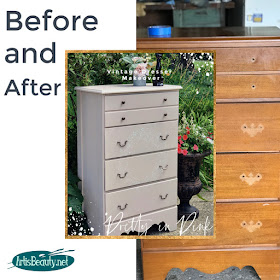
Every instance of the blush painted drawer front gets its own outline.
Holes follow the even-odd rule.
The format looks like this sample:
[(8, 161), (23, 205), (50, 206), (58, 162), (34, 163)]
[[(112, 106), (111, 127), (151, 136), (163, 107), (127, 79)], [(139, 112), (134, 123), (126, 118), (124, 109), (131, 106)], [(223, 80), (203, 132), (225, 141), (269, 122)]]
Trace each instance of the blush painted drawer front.
[(280, 198), (280, 154), (265, 154), (253, 153), (251, 154), (218, 154), (216, 157), (216, 167), (218, 171), (216, 175), (216, 199), (241, 199), (264, 198), (273, 198), (275, 199)]
[(251, 104), (216, 104), (216, 146), (217, 152), (256, 151), (280, 151), (280, 103), (270, 103), (260, 104), (255, 103)]
[(178, 123), (177, 121), (170, 121), (166, 122), (156, 123), (120, 127), (108, 128), (105, 129), (105, 158), (107, 159), (139, 154), (150, 152), (163, 150), (175, 148), (177, 147)]
[(108, 191), (112, 190), (126, 187), (160, 180), (170, 178), (175, 178), (177, 175), (177, 149), (168, 151), (149, 154), (119, 159), (109, 160), (105, 162), (105, 190)]
[[(148, 229), (155, 224), (158, 225), (163, 222), (165, 223), (164, 228), (168, 229), (171, 231), (176, 231), (177, 211), (177, 206), (173, 206), (168, 208), (155, 211), (140, 216), (142, 217), (137, 216), (120, 221), (114, 222), (113, 220), (109, 220), (109, 223), (106, 223), (105, 228), (105, 235), (114, 236), (118, 236), (124, 233), (137, 232), (144, 236)], [(165, 230), (161, 227), (159, 227), (159, 230)]]
[(242, 98), (280, 98), (280, 74), (260, 75), (239, 75), (216, 75), (216, 98), (219, 99)]
[(221, 48), (217, 49), (216, 54), (216, 72), (231, 72), (258, 71), (275, 71), (280, 70), (280, 59), (276, 59), (280, 57), (280, 47), (261, 48), (260, 47), (256, 48)]
[(106, 193), (105, 197), (106, 201), (106, 214), (107, 212), (106, 220), (110, 216), (116, 221), (125, 218), (164, 208), (177, 205), (177, 179), (172, 179), (166, 181), (158, 182), (142, 186), (130, 188), (128, 189)]
[(152, 240), (145, 245), (146, 249), (151, 248), (159, 248), (172, 250), (177, 248), (184, 249), (193, 249), (210, 246), (225, 246), (240, 245), (245, 246), (249, 245), (274, 244), (279, 244), (280, 240), (280, 202), (266, 203), (262, 203), (217, 203), (216, 208), (216, 238), (212, 239), (197, 239), (159, 240)]
[(105, 111), (125, 110), (130, 109), (146, 108), (166, 106), (175, 105), (179, 104), (179, 91), (167, 91), (165, 92), (149, 93), (135, 94), (115, 95), (111, 95), (105, 96)]
[(163, 107), (143, 109), (131, 110), (105, 112), (105, 127), (109, 127), (129, 125), (145, 123), (159, 122), (171, 120), (178, 120), (178, 106), (169, 106), (167, 107)]

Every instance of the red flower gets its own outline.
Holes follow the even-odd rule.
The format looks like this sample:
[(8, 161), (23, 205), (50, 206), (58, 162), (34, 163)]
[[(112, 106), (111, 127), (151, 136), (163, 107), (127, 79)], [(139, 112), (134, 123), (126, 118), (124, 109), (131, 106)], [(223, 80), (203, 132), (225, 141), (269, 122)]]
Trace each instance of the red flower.
[(178, 144), (178, 148), (182, 147), (181, 146), (181, 144)]
[(190, 131), (188, 129), (187, 134), (190, 134)]
[(182, 149), (178, 147), (178, 154), (181, 154), (182, 153)]
[(182, 139), (181, 138), (181, 134), (179, 137), (178, 135), (178, 140)]
[(185, 143), (181, 140), (178, 142), (181, 144)]
[(187, 135), (183, 135), (183, 140), (187, 140), (188, 138), (188, 136)]
[(188, 151), (187, 150), (183, 150), (182, 153), (183, 155), (187, 155), (188, 153)]
[(191, 128), (187, 127), (185, 128), (188, 130)]
[(198, 146), (196, 144), (193, 146), (193, 150), (198, 151)]

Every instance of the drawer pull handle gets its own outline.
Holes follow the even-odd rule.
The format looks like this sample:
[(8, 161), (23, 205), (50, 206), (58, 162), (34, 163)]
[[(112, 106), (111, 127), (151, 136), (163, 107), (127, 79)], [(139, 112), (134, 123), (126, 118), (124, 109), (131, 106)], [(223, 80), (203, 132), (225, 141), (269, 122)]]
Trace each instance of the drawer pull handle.
[(163, 101), (166, 102), (167, 100), (167, 98), (164, 98)]
[(254, 85), (252, 85), (252, 89), (255, 89), (257, 87)]
[(125, 178), (128, 173), (129, 172), (125, 172), (123, 176), (120, 176), (122, 175), (118, 173), (117, 176), (122, 179)]
[(123, 105), (127, 102), (123, 101), (122, 100), (121, 105)]
[(126, 145), (128, 141), (127, 140), (123, 143), (125, 144), (121, 144), (121, 142), (117, 142), (117, 144), (121, 147), (127, 146)]
[(250, 60), (253, 62), (255, 62), (256, 59), (254, 57)]
[(164, 166), (166, 167), (160, 166), (158, 167), (163, 170), (167, 170), (168, 169), (168, 165)]
[(254, 176), (251, 172), (248, 176), (244, 173), (240, 175), (240, 177), (241, 181), (245, 182), (250, 186), (251, 186), (257, 182), (258, 182), (262, 179), (262, 175), (259, 173), (258, 173)]
[(126, 203), (122, 209), (121, 205), (118, 205), (118, 208), (121, 210), (127, 209), (125, 208), (129, 205)]
[(264, 126), (261, 124), (257, 125), (259, 126), (254, 126), (256, 125), (252, 123), (249, 127), (247, 124), (243, 124), (241, 127), (241, 131), (242, 129), (243, 133), (247, 133), (250, 137), (255, 137), (258, 133), (262, 133), (263, 129), (264, 131)]
[(164, 116), (165, 117), (169, 114), (165, 113)]
[(168, 194), (166, 194), (164, 198), (161, 194), (160, 197), (163, 201), (164, 200), (167, 198)]
[(246, 221), (244, 221), (241, 223), (241, 227), (245, 228), (247, 230), (251, 233), (258, 229), (260, 229), (262, 225), (262, 223), (263, 222), (259, 221), (258, 222), (254, 224), (253, 220), (252, 222), (251, 220), (248, 224)]
[(121, 120), (123, 121), (127, 118), (124, 117), (123, 116)]
[(163, 136), (160, 136), (160, 139), (164, 141), (167, 140), (168, 136), (169, 137), (168, 133), (164, 139)]

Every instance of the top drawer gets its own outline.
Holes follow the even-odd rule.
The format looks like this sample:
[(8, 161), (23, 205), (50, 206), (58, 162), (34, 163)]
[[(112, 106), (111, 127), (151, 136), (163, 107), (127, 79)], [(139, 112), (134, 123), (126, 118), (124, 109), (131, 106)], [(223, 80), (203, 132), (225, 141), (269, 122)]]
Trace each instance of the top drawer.
[(263, 48), (223, 48), (217, 49), (216, 56), (216, 72), (233, 72), (256, 71), (275, 71), (280, 70), (280, 47), (265, 47)]
[(168, 91), (164, 92), (148, 93), (134, 94), (112, 95), (105, 96), (105, 111), (113, 111), (120, 110), (135, 109), (142, 108), (157, 107), (175, 105), (179, 105), (179, 91)]

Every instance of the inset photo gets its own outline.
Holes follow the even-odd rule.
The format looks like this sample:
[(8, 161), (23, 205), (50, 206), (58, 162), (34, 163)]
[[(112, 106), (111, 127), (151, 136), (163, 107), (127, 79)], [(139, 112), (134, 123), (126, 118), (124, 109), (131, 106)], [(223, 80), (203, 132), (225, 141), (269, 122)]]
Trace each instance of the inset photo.
[(211, 238), (214, 234), (214, 207), (215, 203), (214, 180), (214, 108), (215, 100), (214, 95), (215, 73), (214, 52), (184, 51), (152, 51), (144, 50), (140, 52), (123, 51), (119, 52), (66, 51), (67, 87), (67, 102), (66, 153), (67, 163), (66, 170), (68, 181), (66, 185), (66, 238), (82, 238), (118, 236), (125, 238), (188, 238), (192, 236)]

